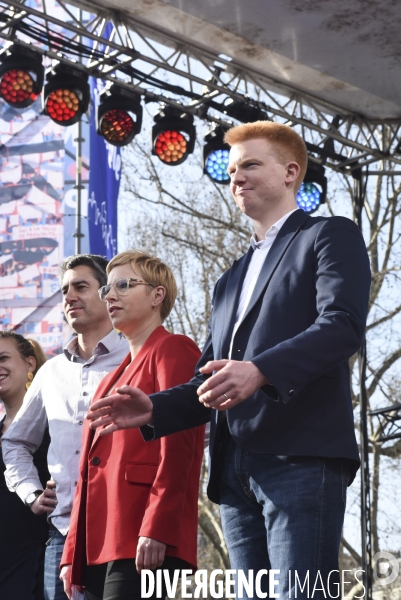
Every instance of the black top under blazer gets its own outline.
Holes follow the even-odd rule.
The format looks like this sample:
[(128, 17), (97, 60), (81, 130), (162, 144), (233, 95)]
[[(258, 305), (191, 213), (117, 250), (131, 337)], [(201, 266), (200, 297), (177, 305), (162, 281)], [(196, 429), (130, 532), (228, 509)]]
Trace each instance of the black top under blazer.
[[(227, 411), (227, 423), (232, 437), (243, 450), (263, 454), (349, 458), (353, 467), (352, 479), (359, 466), (359, 456), (355, 433), (350, 388), (349, 358), (360, 349), (365, 330), (371, 277), (368, 257), (363, 238), (357, 226), (349, 219), (342, 217), (311, 217), (299, 209), (289, 216), (280, 230), (266, 258), (243, 320), (235, 334), (231, 359), (252, 361), (274, 385), (265, 386), (249, 398)], [(250, 248), (218, 281), (215, 287), (209, 335), (193, 379), (189, 383), (150, 396), (154, 406), (154, 432), (147, 428), (141, 429), (145, 439), (158, 438), (211, 420), (209, 498), (219, 502), (220, 461), (219, 444), (223, 433), (222, 415), (199, 404), (196, 390), (206, 377), (198, 371), (207, 361), (227, 358), (242, 285), (253, 250)]]

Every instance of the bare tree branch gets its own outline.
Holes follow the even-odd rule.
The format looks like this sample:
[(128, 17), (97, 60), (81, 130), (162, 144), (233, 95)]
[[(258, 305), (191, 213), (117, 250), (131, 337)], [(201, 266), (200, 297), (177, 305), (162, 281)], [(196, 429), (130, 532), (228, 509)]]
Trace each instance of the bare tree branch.
[(346, 549), (349, 553), (354, 559), (356, 561), (358, 565), (362, 565), (362, 561), (361, 557), (355, 550), (347, 541), (342, 535), (341, 540), (341, 542)]
[(369, 396), (372, 396), (378, 384), (384, 375), (388, 370), (401, 356), (401, 348), (398, 349), (385, 359), (378, 370), (377, 369), (375, 373), (372, 382), (368, 388), (368, 392)]
[(230, 568), (230, 564), (227, 549), (225, 545), (223, 533), (220, 524), (207, 506), (201, 496), (198, 501), (199, 517), (199, 525), (206, 535), (220, 556), (225, 568)]
[(383, 317), (375, 321), (367, 326), (366, 330), (368, 331), (377, 327), (390, 320), (395, 316), (400, 313), (401, 309), (401, 303), (394, 308), (394, 309), (389, 312)]

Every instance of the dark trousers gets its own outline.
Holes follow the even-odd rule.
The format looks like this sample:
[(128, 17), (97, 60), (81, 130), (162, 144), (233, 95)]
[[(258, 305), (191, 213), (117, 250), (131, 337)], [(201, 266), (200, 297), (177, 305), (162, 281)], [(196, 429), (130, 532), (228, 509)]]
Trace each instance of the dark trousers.
[(26, 545), (23, 547), (15, 547), (10, 544), (6, 547), (0, 550), (0, 600), (43, 600), (43, 563), (44, 545), (36, 544)]
[[(262, 593), (269, 593), (268, 576), (261, 573), (274, 569), (276, 582), (272, 587), (280, 598), (297, 598), (301, 600), (312, 597), (316, 600), (339, 596), (338, 554), (345, 509), (347, 484), (349, 480), (349, 468), (347, 460), (313, 457), (297, 457), (256, 454), (241, 450), (232, 439), (227, 443), (225, 463), (221, 485), (221, 518), (232, 569), (244, 571), (247, 576), (250, 569), (261, 575), (260, 588)], [(250, 593), (243, 592), (242, 598), (257, 598), (260, 593), (255, 585)]]
[[(86, 566), (85, 573), (85, 588), (87, 600), (141, 600), (141, 578), (136, 569), (134, 559), (122, 559), (113, 561), (100, 565)], [(169, 569), (171, 580), (175, 569), (181, 570), (189, 567), (188, 563), (178, 558), (170, 557), (166, 557), (160, 569)], [(167, 594), (166, 590), (163, 584), (163, 599)], [(151, 599), (156, 599), (156, 590)]]

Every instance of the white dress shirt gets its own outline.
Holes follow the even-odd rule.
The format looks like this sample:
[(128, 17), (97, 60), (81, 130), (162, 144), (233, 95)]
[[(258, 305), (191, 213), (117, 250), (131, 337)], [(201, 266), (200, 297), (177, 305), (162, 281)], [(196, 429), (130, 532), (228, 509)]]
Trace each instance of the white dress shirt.
[(10, 427), (2, 438), (3, 459), (6, 466), (5, 477), (9, 489), (17, 493), (23, 502), (33, 491), (42, 489), (37, 470), (33, 463), (32, 456), (41, 443), (47, 425), (51, 439), (48, 454), (48, 466), (52, 479), (56, 482), (57, 506), (50, 516), (52, 524), (64, 535), (68, 532), (71, 509), (79, 472), (79, 464), (82, 440), (82, 425), (94, 392), (105, 375), (119, 366), (129, 351), (128, 342), (113, 330), (96, 345), (91, 359), (86, 361), (78, 356), (76, 338), (72, 339), (62, 353), (46, 362), (38, 372), (24, 398), (23, 404)]
[(294, 209), (285, 215), (269, 228), (265, 235), (265, 239), (260, 241), (256, 240), (255, 234), (252, 235), (250, 243), (254, 251), (250, 260), (245, 278), (243, 282), (236, 315), (236, 321), (233, 330), (229, 352), (229, 357), (231, 360), (233, 341), (236, 333), (242, 321), (251, 298), (264, 262), (275, 239), (278, 233), (288, 218), (296, 209)]

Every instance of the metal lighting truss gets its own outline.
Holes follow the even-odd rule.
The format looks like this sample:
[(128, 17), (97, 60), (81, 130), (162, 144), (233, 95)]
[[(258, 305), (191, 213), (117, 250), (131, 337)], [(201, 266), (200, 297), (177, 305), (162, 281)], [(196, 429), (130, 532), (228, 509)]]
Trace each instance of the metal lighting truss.
[[(362, 531), (365, 526), (365, 540), (362, 540), (362, 547), (366, 558), (370, 562), (365, 561), (364, 567), (366, 571), (364, 574), (364, 580), (366, 591), (366, 600), (370, 600), (372, 591), (372, 580), (371, 563), (372, 559), (371, 544), (371, 530), (370, 509), (369, 486), (369, 480), (366, 480), (366, 469), (367, 457), (362, 463), (362, 467), (361, 488), (366, 490), (365, 497), (362, 496), (362, 504), (365, 509), (365, 516), (362, 512), (362, 521), (366, 520), (362, 524)], [(379, 426), (380, 434), (377, 440), (383, 444), (389, 441), (401, 439), (401, 403), (397, 403), (390, 406), (373, 410), (368, 413), (375, 421)], [(366, 388), (363, 384), (361, 387), (361, 396)], [(365, 456), (368, 456), (367, 444), (366, 449)], [(366, 355), (365, 357), (365, 368), (366, 366)]]
[(224, 101), (228, 98), (255, 106), (264, 111), (267, 118), (292, 125), (306, 141), (310, 152), (332, 169), (349, 174), (364, 167), (365, 174), (401, 175), (400, 120), (380, 120), (368, 119), (321, 100), (282, 82), (276, 81), (225, 56), (199, 46), (137, 21), (132, 17), (117, 12), (102, 10), (88, 0), (78, 3), (79, 7), (56, 0), (48, 4), (48, 0), (0, 0), (0, 39), (31, 46), (51, 60), (71, 64), (96, 77), (115, 82), (142, 95), (146, 102), (165, 102), (206, 120), (223, 124), (231, 123), (225, 113)]
[(378, 441), (383, 443), (390, 440), (401, 439), (401, 402), (387, 407), (370, 411), (370, 415), (376, 418), (381, 431)]

